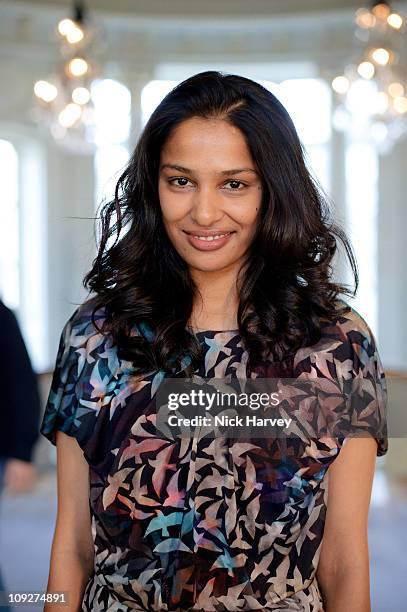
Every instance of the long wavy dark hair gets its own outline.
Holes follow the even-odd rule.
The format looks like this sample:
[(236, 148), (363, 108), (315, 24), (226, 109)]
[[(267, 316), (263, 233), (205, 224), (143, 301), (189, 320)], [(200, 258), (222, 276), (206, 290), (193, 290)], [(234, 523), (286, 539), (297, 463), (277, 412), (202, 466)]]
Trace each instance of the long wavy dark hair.
[[(158, 369), (174, 375), (191, 376), (200, 362), (201, 348), (188, 325), (197, 291), (186, 262), (180, 257), (167, 236), (162, 219), (158, 190), (160, 151), (174, 127), (191, 117), (220, 118), (239, 128), (243, 134), (262, 179), (262, 201), (256, 231), (244, 265), (240, 269), (238, 279), (239, 302), (237, 315), (239, 330), (249, 354), (248, 370), (267, 359), (282, 361), (301, 347), (312, 345), (320, 339), (322, 322), (349, 311), (349, 306), (337, 296), (341, 294), (355, 295), (359, 284), (357, 267), (351, 245), (343, 229), (332, 220), (327, 198), (318, 182), (306, 167), (306, 155), (290, 116), (276, 97), (261, 85), (245, 77), (216, 71), (206, 71), (194, 75), (174, 87), (155, 109), (144, 128), (129, 162), (117, 182), (113, 199), (101, 206), (101, 237), (97, 255), (83, 281), (84, 287), (95, 294), (91, 297), (93, 322), (99, 330), (112, 335), (120, 358), (131, 361), (139, 374)], [(339, 240), (343, 244), (352, 269), (355, 284), (354, 291), (332, 281), (332, 262)], [(106, 314), (102, 328), (97, 327), (94, 314), (103, 306)], [(186, 354), (192, 362), (186, 369), (182, 367)]]

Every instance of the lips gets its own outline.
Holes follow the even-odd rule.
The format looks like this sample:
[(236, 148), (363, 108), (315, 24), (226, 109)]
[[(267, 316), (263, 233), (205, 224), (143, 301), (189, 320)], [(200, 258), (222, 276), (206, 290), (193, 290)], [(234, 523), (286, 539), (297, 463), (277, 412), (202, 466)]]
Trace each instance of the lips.
[(211, 241), (219, 239), (224, 237), (230, 234), (232, 232), (220, 232), (216, 234), (204, 234), (192, 233), (188, 234), (190, 235), (201, 240), (207, 241)]
[(201, 251), (206, 251), (219, 249), (228, 243), (235, 231), (221, 230), (200, 230), (191, 232), (187, 232), (184, 230), (187, 236), (188, 241), (190, 245)]
[(200, 237), (204, 237), (221, 236), (232, 233), (235, 231), (233, 230), (224, 230), (221, 229), (217, 230), (206, 230), (190, 231), (182, 230), (189, 235)]

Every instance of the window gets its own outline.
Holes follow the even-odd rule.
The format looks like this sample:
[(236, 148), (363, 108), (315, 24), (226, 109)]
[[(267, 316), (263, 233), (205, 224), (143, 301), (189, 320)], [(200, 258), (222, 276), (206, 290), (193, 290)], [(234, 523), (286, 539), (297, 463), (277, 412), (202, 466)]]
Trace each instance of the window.
[(2, 213), (0, 251), (0, 294), (5, 304), (15, 312), (34, 368), (37, 372), (46, 371), (49, 365), (47, 288), (47, 232), (45, 160), (42, 147), (29, 132), (18, 125), (6, 124), (0, 128), (4, 138), (0, 140), (0, 184)]
[(278, 84), (263, 80), (261, 84), (270, 90), (280, 101), (284, 105), (293, 121), (300, 139), (306, 151), (308, 168), (329, 194), (331, 184), (329, 167), (330, 163), (331, 115), (331, 90), (324, 80), (315, 78), (287, 79)]
[(129, 137), (131, 118), (131, 94), (126, 86), (112, 79), (96, 80), (92, 87), (92, 98), (95, 106), (96, 138), (95, 170), (96, 178), (95, 201), (96, 209), (103, 200), (110, 200), (113, 196), (116, 182), (128, 160), (129, 154), (127, 143)]
[(346, 149), (346, 209), (348, 234), (355, 252), (360, 279), (358, 293), (352, 304), (368, 321), (373, 333), (377, 335), (378, 312), (377, 244), (378, 234), (377, 216), (378, 212), (378, 154), (370, 140), (352, 135), (349, 139)]
[(1, 204), (1, 215), (2, 219), (1, 226), (0, 255), (0, 295), (3, 302), (10, 308), (14, 310), (18, 309), (20, 305), (20, 289), (19, 284), (20, 272), (19, 268), (20, 264), (19, 249), (20, 244), (19, 231), (18, 188), (18, 159), (17, 152), (12, 143), (6, 140), (0, 140), (0, 182)]
[(146, 84), (142, 90), (141, 95), (141, 122), (143, 128), (150, 116), (154, 110), (162, 100), (180, 81), (172, 80), (163, 80), (153, 80)]

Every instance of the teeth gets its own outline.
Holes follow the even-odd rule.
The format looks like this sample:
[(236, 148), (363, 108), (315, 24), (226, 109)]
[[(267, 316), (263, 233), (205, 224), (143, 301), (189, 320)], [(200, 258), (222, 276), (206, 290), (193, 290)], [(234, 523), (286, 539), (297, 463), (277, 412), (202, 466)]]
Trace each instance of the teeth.
[(212, 236), (196, 236), (199, 240), (210, 241), (218, 239), (225, 236), (229, 234), (231, 232), (226, 233)]

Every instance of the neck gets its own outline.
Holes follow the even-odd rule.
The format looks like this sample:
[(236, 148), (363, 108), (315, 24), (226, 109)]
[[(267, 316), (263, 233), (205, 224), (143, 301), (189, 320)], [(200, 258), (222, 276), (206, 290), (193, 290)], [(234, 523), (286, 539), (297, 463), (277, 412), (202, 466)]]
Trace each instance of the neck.
[(199, 270), (195, 270), (191, 271), (192, 277), (199, 291), (194, 303), (190, 324), (195, 329), (212, 329), (221, 330), (238, 329), (237, 318), (238, 297), (236, 283), (237, 285), (237, 269), (232, 269), (213, 271), (208, 272)]

